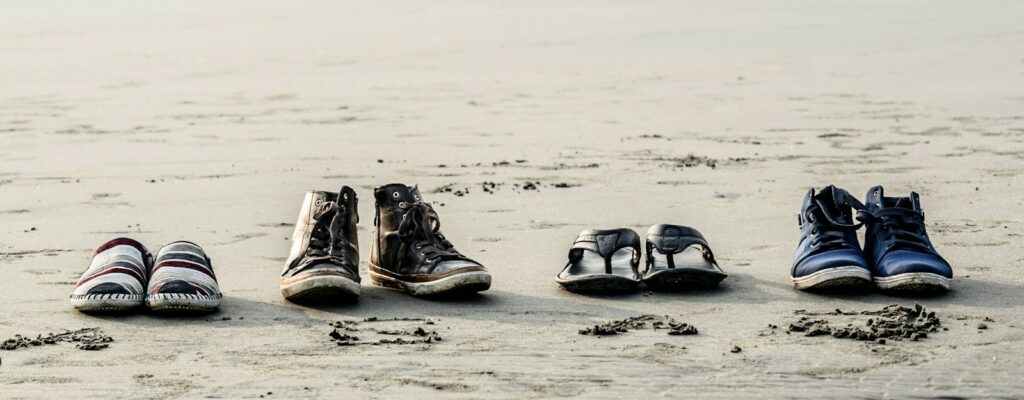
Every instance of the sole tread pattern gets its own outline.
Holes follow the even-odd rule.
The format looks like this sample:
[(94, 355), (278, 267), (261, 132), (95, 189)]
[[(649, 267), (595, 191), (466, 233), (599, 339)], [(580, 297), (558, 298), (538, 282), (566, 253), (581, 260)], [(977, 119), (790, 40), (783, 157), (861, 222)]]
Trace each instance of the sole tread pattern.
[(170, 312), (177, 311), (200, 312), (209, 312), (217, 309), (223, 297), (223, 294), (209, 295), (205, 295), (181, 293), (157, 293), (149, 296), (146, 300), (146, 304), (151, 310), (159, 312), (163, 311)]
[(70, 301), (75, 309), (86, 312), (92, 311), (105, 312), (127, 311), (135, 309), (144, 305), (145, 301), (145, 296), (141, 294), (86, 294), (84, 295), (70, 295)]

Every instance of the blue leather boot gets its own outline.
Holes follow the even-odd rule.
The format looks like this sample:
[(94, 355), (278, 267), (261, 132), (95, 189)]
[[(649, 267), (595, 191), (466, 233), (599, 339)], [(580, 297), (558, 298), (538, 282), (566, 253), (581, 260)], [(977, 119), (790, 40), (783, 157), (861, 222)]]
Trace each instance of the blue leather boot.
[(858, 214), (858, 219), (865, 223), (866, 228), (864, 252), (871, 265), (874, 282), (880, 289), (904, 291), (945, 291), (949, 289), (953, 276), (952, 269), (948, 262), (941, 257), (931, 243), (925, 228), (924, 213), (921, 208), (918, 194), (912, 192), (909, 197), (884, 197), (884, 190), (880, 185), (868, 190), (867, 196), (866, 209)]
[(796, 288), (802, 290), (820, 290), (868, 287), (871, 282), (871, 276), (867, 262), (859, 244), (856, 232), (861, 225), (854, 223), (854, 209), (861, 210), (865, 206), (844, 190), (830, 185), (824, 188), (817, 194), (813, 188), (809, 190), (803, 201), (798, 219), (801, 231), (801, 236), (791, 273), (792, 280)]

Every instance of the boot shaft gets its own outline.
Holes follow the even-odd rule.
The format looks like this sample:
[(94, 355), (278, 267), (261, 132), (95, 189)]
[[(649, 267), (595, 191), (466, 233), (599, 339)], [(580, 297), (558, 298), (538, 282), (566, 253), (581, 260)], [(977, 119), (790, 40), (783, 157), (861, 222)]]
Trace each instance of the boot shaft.
[(359, 261), (357, 226), (358, 220), (358, 200), (354, 190), (345, 185), (339, 193), (320, 191), (311, 191), (307, 192), (300, 210), (293, 234), (291, 251), (285, 263), (285, 271), (299, 263), (301, 263), (308, 251), (313, 233), (318, 223), (327, 228), (331, 222), (330, 217), (320, 217), (324, 220), (318, 220), (318, 215), (333, 205), (338, 205), (343, 213), (341, 233), (349, 245), (340, 251), (346, 251), (345, 258), (357, 266)]
[(399, 226), (406, 212), (405, 208), (410, 204), (421, 202), (422, 200), (418, 187), (401, 184), (389, 184), (374, 188), (375, 206), (375, 223), (374, 240), (371, 246), (370, 263), (380, 266), (392, 265), (398, 262), (400, 255), (395, 253), (400, 244), (398, 233)]

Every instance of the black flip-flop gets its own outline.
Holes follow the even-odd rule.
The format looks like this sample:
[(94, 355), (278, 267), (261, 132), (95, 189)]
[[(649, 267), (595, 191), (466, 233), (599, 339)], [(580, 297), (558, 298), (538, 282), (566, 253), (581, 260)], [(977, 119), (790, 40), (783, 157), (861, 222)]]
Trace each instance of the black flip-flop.
[(651, 290), (668, 291), (704, 288), (717, 286), (727, 276), (717, 264), (709, 245), (703, 235), (695, 229), (683, 226), (660, 224), (651, 227), (648, 231), (646, 240), (647, 260), (642, 282)]
[(581, 233), (572, 246), (569, 253), (569, 262), (556, 278), (556, 282), (569, 291), (580, 293), (623, 293), (637, 290), (640, 281), (639, 264), (641, 253), (639, 237), (632, 229), (612, 229), (610, 230), (588, 230)]

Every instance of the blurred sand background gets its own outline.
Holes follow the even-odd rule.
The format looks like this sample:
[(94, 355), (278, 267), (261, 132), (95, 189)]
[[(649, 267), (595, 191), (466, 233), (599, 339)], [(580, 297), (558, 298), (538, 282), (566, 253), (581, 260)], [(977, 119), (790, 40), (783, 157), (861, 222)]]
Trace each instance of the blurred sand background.
[[(116, 339), (109, 349), (90, 353), (66, 344), (0, 352), (0, 398), (526, 398), (755, 397), (962, 398), (1024, 396), (1024, 253), (1019, 249), (1024, 230), (1024, 3), (1013, 1), (608, 1), (503, 2), (237, 1), (114, 2), (0, 1), (0, 338), (98, 326)], [(284, 302), (276, 285), (304, 191), (354, 186), (361, 197), (363, 259), (372, 233), (372, 186), (392, 182), (418, 183), (440, 213), (445, 232), (461, 250), (487, 265), (495, 276), (492, 291), (461, 301), (430, 301), (367, 285), (359, 304), (309, 308)], [(795, 215), (805, 189), (831, 182), (861, 196), (873, 184), (885, 184), (889, 195), (921, 192), (932, 237), (957, 274), (952, 293), (920, 300), (876, 294), (827, 296), (794, 291), (787, 276), (798, 234)], [(588, 298), (564, 292), (553, 281), (577, 232), (590, 227), (645, 227), (662, 222), (693, 226), (705, 233), (729, 276), (719, 291)], [(194, 318), (87, 316), (71, 310), (67, 297), (97, 246), (119, 235), (139, 239), (154, 250), (175, 239), (195, 240), (211, 255), (226, 297), (218, 314)], [(917, 301), (939, 313), (948, 329), (921, 341), (878, 344), (785, 334), (766, 327), (795, 321), (794, 310), (867, 310)], [(373, 317), (430, 317), (445, 340), (432, 346), (337, 347), (327, 336), (332, 321)], [(602, 339), (576, 334), (588, 324), (645, 313), (666, 314), (699, 327), (698, 336), (673, 337), (647, 330)], [(495, 195), (481, 191), (482, 182), (498, 182)], [(541, 182), (537, 191), (515, 189), (525, 182)], [(449, 184), (470, 194), (437, 193)]]

